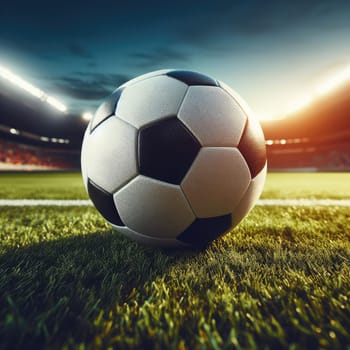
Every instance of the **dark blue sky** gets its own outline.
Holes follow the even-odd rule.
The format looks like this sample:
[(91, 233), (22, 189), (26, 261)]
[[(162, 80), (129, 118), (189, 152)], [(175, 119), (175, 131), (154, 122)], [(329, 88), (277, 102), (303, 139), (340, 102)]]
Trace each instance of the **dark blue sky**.
[(350, 63), (350, 1), (158, 1), (8, 1), (4, 0), (1, 5), (0, 22), (0, 64), (12, 70), (52, 95), (59, 97), (71, 111), (81, 112), (94, 109), (116, 86), (137, 75), (161, 68), (183, 68), (201, 71), (226, 82), (239, 92), (258, 114), (281, 114), (290, 103), (313, 90), (318, 83), (330, 73)]

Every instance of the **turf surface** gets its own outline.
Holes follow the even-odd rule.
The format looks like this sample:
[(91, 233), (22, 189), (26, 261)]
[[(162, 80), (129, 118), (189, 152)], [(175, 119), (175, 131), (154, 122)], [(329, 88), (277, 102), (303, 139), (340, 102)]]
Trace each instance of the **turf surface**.
[[(87, 197), (80, 173), (31, 173), (27, 174), (19, 173), (0, 173), (0, 199), (86, 199)], [(350, 199), (350, 173), (268, 173), (264, 191), (261, 198), (317, 198), (340, 199)]]
[[(350, 213), (347, 207), (257, 207), (238, 227), (203, 251), (164, 251), (141, 246), (112, 231), (92, 207), (59, 208), (55, 207), (0, 207), (0, 348), (95, 348), (222, 349), (283, 348), (298, 349), (329, 348), (350, 349)], [(289, 198), (293, 188), (283, 188), (282, 183), (299, 182), (298, 188), (304, 188), (309, 197), (324, 198), (325, 183), (333, 184), (333, 198), (349, 198), (349, 174), (269, 174), (264, 198)], [(66, 192), (63, 197), (55, 196), (50, 198), (85, 198), (79, 177), (74, 174), (62, 174), (53, 181), (49, 176), (33, 174), (32, 185), (20, 186), (20, 193), (16, 193), (17, 183), (27, 181), (19, 175), (13, 178), (2, 174), (0, 187), (4, 187), (2, 179), (7, 178), (7, 187), (12, 185), (13, 198), (28, 198), (29, 193), (42, 194), (33, 198), (44, 198), (43, 182), (56, 193)], [(1, 188), (5, 198), (11, 197), (7, 188)], [(316, 177), (323, 185), (309, 184)]]
[(84, 188), (82, 178), (80, 173), (4, 173), (0, 173), (0, 198), (5, 199), (83, 199), (87, 198), (86, 192)]

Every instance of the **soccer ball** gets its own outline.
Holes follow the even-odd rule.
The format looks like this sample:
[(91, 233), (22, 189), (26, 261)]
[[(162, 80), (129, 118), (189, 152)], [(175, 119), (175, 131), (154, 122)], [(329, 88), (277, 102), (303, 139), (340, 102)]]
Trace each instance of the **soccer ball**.
[(184, 245), (202, 246), (217, 238), (239, 223), (253, 207), (262, 191), (266, 175), (266, 154), (264, 136), (260, 126), (237, 93), (223, 83), (197, 72), (178, 70), (162, 70), (140, 76), (117, 88), (112, 94), (97, 110), (86, 130), (82, 147), (81, 161), (83, 180), (88, 193), (96, 208), (109, 223), (120, 232), (141, 242), (164, 247)]

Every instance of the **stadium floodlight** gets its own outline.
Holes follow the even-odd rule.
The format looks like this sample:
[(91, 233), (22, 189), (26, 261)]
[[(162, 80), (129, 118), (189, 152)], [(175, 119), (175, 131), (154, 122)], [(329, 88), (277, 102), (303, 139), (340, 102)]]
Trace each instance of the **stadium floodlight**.
[(19, 131), (17, 129), (13, 128), (12, 128), (9, 130), (11, 134), (18, 135), (19, 133)]
[(9, 70), (1, 66), (0, 67), (0, 76), (17, 86), (28, 92), (34, 96), (38, 98), (43, 98), (45, 94), (43, 91), (29, 83), (14, 74)]
[(47, 96), (46, 101), (49, 104), (57, 109), (62, 112), (65, 112), (67, 109), (67, 107), (55, 98), (51, 96)]
[(10, 82), (16, 86), (26, 91), (35, 97), (49, 104), (58, 110), (62, 112), (66, 112), (67, 108), (66, 106), (55, 98), (46, 94), (45, 92), (26, 81), (12, 72), (8, 69), (0, 65), (0, 77)]

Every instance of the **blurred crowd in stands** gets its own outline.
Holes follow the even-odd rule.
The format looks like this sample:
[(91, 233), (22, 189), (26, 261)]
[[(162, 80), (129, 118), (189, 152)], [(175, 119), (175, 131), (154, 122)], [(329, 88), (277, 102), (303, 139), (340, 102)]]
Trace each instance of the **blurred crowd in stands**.
[(322, 171), (350, 171), (350, 143), (338, 144), (322, 144), (324, 145), (310, 143), (308, 146), (300, 147), (273, 146), (267, 147), (267, 151), (268, 165), (270, 170), (297, 169), (312, 169)]
[(6, 163), (18, 165), (32, 165), (50, 168), (67, 169), (72, 169), (77, 168), (77, 154), (70, 154), (66, 152), (42, 148), (11, 142), (6, 140), (0, 139), (0, 163)]
[[(326, 171), (350, 171), (350, 142), (329, 143), (325, 142), (308, 142), (303, 144), (277, 144), (267, 146), (267, 150), (268, 166), (269, 170), (300, 170), (304, 169)], [(60, 149), (53, 149), (22, 144), (6, 140), (0, 138), (0, 165), (3, 165), (0, 169), (4, 169), (4, 165), (9, 164), (13, 164), (19, 169), (21, 165), (24, 169), (31, 165), (35, 168), (41, 167), (47, 169), (74, 169), (78, 170), (80, 167), (80, 155), (78, 151), (74, 152)]]

